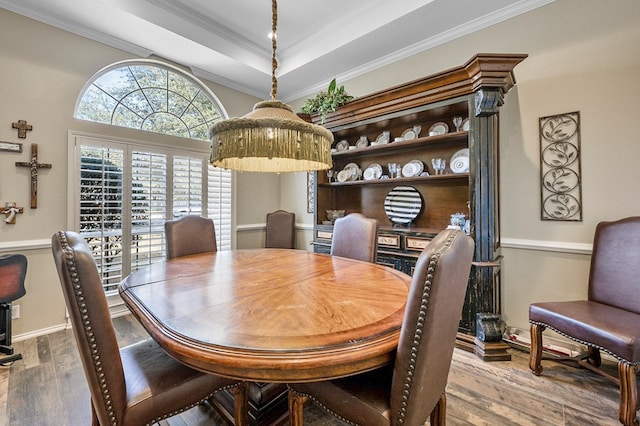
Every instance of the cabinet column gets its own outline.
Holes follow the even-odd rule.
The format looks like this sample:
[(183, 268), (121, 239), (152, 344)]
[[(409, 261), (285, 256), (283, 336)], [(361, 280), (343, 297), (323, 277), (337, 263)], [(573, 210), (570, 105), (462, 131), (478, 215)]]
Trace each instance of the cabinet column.
[(499, 89), (483, 89), (476, 92), (469, 109), (473, 114), (469, 140), (470, 156), (473, 160), (470, 166), (470, 217), (472, 218), (471, 233), (475, 240), (475, 255), (469, 284), (472, 288), (467, 297), (468, 306), (472, 308), (467, 311), (468, 316), (469, 332), (476, 334), (475, 351), (482, 358), (505, 359), (511, 358), (506, 351), (508, 346), (502, 342), (499, 330), (501, 309), (500, 268), (501, 255), (500, 251), (499, 194), (498, 160), (499, 156), (499, 108), (503, 102), (503, 92)]

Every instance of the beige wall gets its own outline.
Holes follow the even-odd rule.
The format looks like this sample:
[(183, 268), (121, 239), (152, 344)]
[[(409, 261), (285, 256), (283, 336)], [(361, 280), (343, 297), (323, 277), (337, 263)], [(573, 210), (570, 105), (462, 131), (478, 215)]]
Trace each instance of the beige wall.
[[(341, 82), (351, 94), (362, 95), (462, 64), (477, 52), (504, 52), (529, 53), (529, 57), (514, 70), (518, 84), (508, 95), (501, 113), (501, 203), (503, 250), (503, 317), (509, 325), (527, 329), (527, 306), (532, 301), (568, 299), (585, 296), (590, 244), (595, 223), (640, 212), (640, 181), (635, 172), (640, 146), (635, 137), (635, 117), (640, 90), (636, 76), (640, 75), (640, 1), (558, 0), (549, 5), (351, 80)], [(0, 141), (19, 141), (9, 124), (23, 118), (34, 126), (24, 144), (39, 143), (41, 161), (53, 163), (53, 169), (41, 172), (38, 210), (29, 209), (28, 176), (14, 167), (14, 161), (26, 161), (27, 156), (0, 152), (0, 202), (15, 201), (27, 208), (16, 225), (0, 225), (0, 253), (26, 245), (29, 258), (28, 293), (20, 302), (22, 318), (14, 322), (14, 335), (19, 336), (54, 328), (64, 323), (64, 305), (47, 244), (52, 233), (66, 226), (67, 130), (73, 130), (141, 139), (151, 137), (145, 133), (84, 122), (71, 118), (76, 98), (86, 81), (102, 67), (132, 56), (0, 9)], [(578, 223), (540, 221), (538, 117), (580, 110), (582, 123), (583, 221)], [(306, 212), (306, 173), (275, 175), (238, 173), (236, 188), (237, 248), (262, 246), (265, 213), (280, 208), (295, 212), (298, 225), (298, 248), (307, 248), (311, 237), (312, 215)], [(257, 99), (211, 83), (210, 85), (231, 116), (240, 116), (249, 111)], [(167, 143), (177, 143), (176, 138), (160, 138)], [(299, 100), (290, 103), (297, 109), (303, 101)]]
[[(0, 9), (0, 141), (23, 142), (24, 153), (20, 154), (0, 152), (0, 205), (13, 200), (26, 209), (18, 217), (16, 226), (0, 222), (0, 255), (13, 252), (22, 252), (28, 256), (27, 294), (16, 303), (20, 305), (21, 318), (13, 322), (14, 338), (43, 333), (64, 326), (66, 322), (64, 302), (50, 252), (50, 238), (55, 231), (67, 228), (67, 147), (69, 130), (140, 140), (153, 140), (170, 145), (193, 143), (188, 140), (92, 123), (72, 118), (76, 99), (86, 82), (99, 70), (115, 62), (133, 58), (129, 54)], [(257, 198), (249, 188), (259, 188), (262, 194), (280, 190), (278, 176), (264, 176), (259, 180), (247, 174), (238, 178), (235, 202), (239, 213), (238, 222), (259, 220), (264, 222), (262, 209), (274, 209), (278, 203), (255, 204)], [(31, 142), (39, 144), (39, 161), (53, 164), (52, 170), (40, 170), (38, 186), (38, 209), (29, 209), (30, 199), (28, 169), (19, 169), (14, 166), (15, 161), (28, 161)], [(229, 116), (239, 116), (248, 112), (258, 99), (212, 83), (207, 83), (224, 106)], [(34, 127), (24, 140), (17, 138), (17, 133), (10, 125), (20, 119), (26, 120)], [(209, 143), (203, 142), (207, 150)]]
[[(362, 95), (460, 65), (477, 52), (501, 52), (526, 53), (530, 56), (514, 70), (518, 85), (509, 92), (501, 112), (500, 180), (501, 190), (501, 232), (503, 243), (502, 311), (504, 320), (511, 326), (528, 329), (528, 304), (537, 301), (585, 298), (590, 246), (595, 225), (600, 221), (640, 214), (640, 180), (636, 172), (640, 149), (636, 128), (640, 90), (640, 24), (640, 2), (633, 0), (602, 1), (598, 0), (557, 0), (549, 5), (351, 80), (339, 81), (351, 94)], [(538, 117), (580, 110), (581, 118), (583, 222), (553, 222), (540, 220), (540, 189)], [(291, 104), (300, 106), (302, 99)]]

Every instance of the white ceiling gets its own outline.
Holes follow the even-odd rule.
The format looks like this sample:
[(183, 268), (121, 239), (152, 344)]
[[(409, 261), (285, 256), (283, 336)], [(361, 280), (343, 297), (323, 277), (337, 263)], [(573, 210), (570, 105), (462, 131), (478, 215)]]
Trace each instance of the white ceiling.
[[(278, 72), (278, 98), (285, 101), (306, 96), (326, 87), (329, 81), (335, 77), (342, 81), (544, 5), (555, 0), (280, 0), (278, 4), (277, 44)], [(271, 0), (0, 0), (0, 7), (143, 57), (156, 55), (188, 67), (198, 76), (264, 99), (268, 98), (271, 88), (271, 42), (268, 37), (272, 22)]]

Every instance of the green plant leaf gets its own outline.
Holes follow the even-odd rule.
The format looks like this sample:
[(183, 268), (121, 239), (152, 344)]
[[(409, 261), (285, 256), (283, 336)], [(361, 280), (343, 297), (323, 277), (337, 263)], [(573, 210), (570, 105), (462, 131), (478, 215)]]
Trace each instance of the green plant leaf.
[(336, 79), (334, 78), (330, 83), (327, 92), (330, 94), (334, 93), (336, 88)]

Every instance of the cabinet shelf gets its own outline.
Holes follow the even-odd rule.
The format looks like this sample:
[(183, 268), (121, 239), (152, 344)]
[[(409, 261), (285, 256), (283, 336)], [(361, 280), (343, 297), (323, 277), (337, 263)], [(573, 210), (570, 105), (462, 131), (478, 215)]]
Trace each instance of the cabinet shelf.
[(435, 175), (411, 177), (402, 177), (390, 179), (362, 180), (341, 182), (323, 183), (318, 183), (319, 188), (320, 187), (358, 186), (379, 185), (389, 185), (391, 186), (401, 184), (427, 183), (435, 181), (468, 181), (469, 177), (469, 173), (462, 173), (458, 174)]
[(449, 145), (466, 145), (468, 137), (468, 131), (458, 131), (436, 136), (423, 137), (407, 141), (391, 142), (384, 144), (353, 149), (342, 151), (332, 152), (332, 158), (340, 159), (354, 156), (360, 158), (374, 156), (388, 155), (387, 154), (426, 148), (430, 146), (435, 146), (444, 144)]

